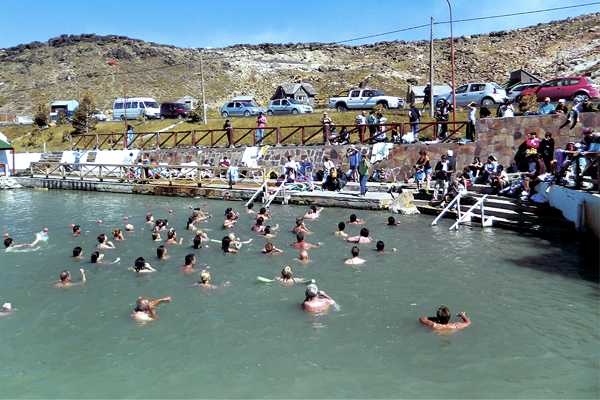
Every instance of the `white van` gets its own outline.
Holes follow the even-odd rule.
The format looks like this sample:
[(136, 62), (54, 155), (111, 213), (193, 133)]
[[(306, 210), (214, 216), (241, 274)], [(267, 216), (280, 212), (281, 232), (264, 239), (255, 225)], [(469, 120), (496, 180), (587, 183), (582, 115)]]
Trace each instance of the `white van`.
[(127, 97), (126, 99), (122, 98), (116, 98), (113, 105), (113, 118), (124, 120), (125, 118), (125, 110), (127, 115), (127, 119), (135, 119), (145, 110), (147, 118), (160, 118), (160, 107), (155, 99), (146, 97)]

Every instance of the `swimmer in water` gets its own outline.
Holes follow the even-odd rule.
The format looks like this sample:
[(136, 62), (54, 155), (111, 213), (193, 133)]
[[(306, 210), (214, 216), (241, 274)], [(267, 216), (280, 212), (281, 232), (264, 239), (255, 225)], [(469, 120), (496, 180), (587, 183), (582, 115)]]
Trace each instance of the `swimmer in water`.
[(323, 209), (323, 207), (321, 207), (318, 211), (314, 205), (312, 205), (309, 210), (307, 214), (304, 215), (304, 219), (314, 219), (318, 218)]
[(187, 274), (191, 274), (197, 272), (197, 270), (193, 268), (196, 262), (196, 258), (194, 254), (190, 253), (186, 255), (184, 260), (185, 264), (179, 269), (181, 270)]
[(350, 220), (346, 223), (351, 224), (364, 224), (364, 221), (359, 220), (355, 214), (351, 214), (350, 216)]
[(127, 224), (125, 227), (126, 231), (131, 232), (135, 231), (134, 230), (134, 226), (131, 224)]
[(82, 284), (86, 282), (86, 278), (84, 269), (79, 270), (82, 276), (82, 282), (78, 283), (72, 283), (71, 280), (71, 275), (69, 271), (65, 270), (61, 272), (60, 277), (61, 281), (60, 282), (55, 284), (54, 286), (57, 287), (70, 287), (74, 285), (78, 285)]
[(340, 229), (332, 234), (335, 235), (343, 237), (347, 237), (348, 235), (344, 232), (345, 228), (346, 227), (344, 222), (342, 221), (338, 223), (338, 229)]
[[(373, 251), (376, 251), (380, 253), (389, 253), (385, 251), (384, 252), (385, 245), (383, 241), (378, 241), (376, 245), (376, 249), (373, 249)], [(396, 248), (392, 248), (391, 252), (396, 252)]]
[(157, 248), (157, 258), (160, 259), (167, 259), (167, 248), (163, 245), (162, 245)]
[(144, 257), (140, 257), (136, 259), (134, 266), (134, 267), (130, 269), (134, 271), (137, 273), (143, 274), (147, 273), (156, 272), (156, 270), (151, 267), (148, 263), (146, 263)]
[(317, 243), (317, 245), (313, 245), (304, 241), (304, 234), (300, 232), (296, 235), (297, 241), (297, 242), (292, 244), (291, 246), (298, 249), (307, 249), (319, 247), (321, 246), (321, 242)]
[(27, 244), (15, 245), (13, 239), (9, 237), (4, 240), (4, 244), (6, 248), (17, 248), (32, 247), (36, 245), (41, 239), (41, 238), (40, 234), (36, 234), (36, 239), (31, 244)]
[(247, 207), (246, 213), (248, 214), (252, 214), (256, 212), (253, 209), (254, 205), (253, 203), (249, 203)]
[(295, 260), (298, 261), (302, 263), (306, 263), (310, 262), (309, 258), (308, 257), (308, 253), (306, 250), (302, 250), (299, 254), (299, 258)]
[(403, 225), (400, 221), (396, 222), (394, 217), (390, 216), (389, 218), (388, 216), (388, 221), (387, 223), (383, 223), (384, 225), (393, 226), (399, 226)]
[(305, 279), (301, 278), (294, 278), (292, 277), (293, 273), (292, 269), (290, 266), (286, 266), (282, 269), (281, 274), (281, 276), (278, 276), (274, 278), (276, 280), (283, 283), (295, 283), (298, 281), (302, 281)]
[(358, 247), (357, 246), (353, 246), (351, 250), (352, 258), (349, 259), (345, 261), (345, 264), (351, 264), (353, 265), (358, 264), (362, 264), (366, 261), (365, 260), (360, 258), (359, 255), (360, 251)]
[(148, 213), (146, 217), (146, 224), (154, 224), (154, 218), (152, 214), (150, 213)]
[(230, 244), (230, 246), (232, 246), (236, 248), (240, 248), (242, 244), (248, 244), (252, 242), (252, 240), (251, 238), (246, 241), (241, 241), (241, 239), (240, 238), (236, 238), (234, 233), (232, 232), (231, 231), (228, 235), (231, 241)]
[(239, 251), (238, 250), (234, 248), (230, 248), (231, 240), (229, 237), (230, 236), (224, 236), (222, 239), (222, 247), (219, 249), (221, 250), (225, 253), (236, 253)]
[(347, 240), (348, 242), (365, 243), (369, 243), (373, 240), (372, 239), (369, 235), (369, 231), (368, 229), (363, 227), (360, 232), (359, 236), (348, 237)]
[(82, 257), (82, 248), (78, 246), (73, 249), (73, 257), (75, 258)]
[(263, 220), (270, 220), (272, 219), (269, 212), (266, 208), (265, 209), (264, 207), (260, 209), (258, 215), (257, 213), (256, 219), (261, 218), (262, 216)]
[(102, 234), (98, 236), (97, 239), (99, 243), (96, 247), (102, 249), (114, 249), (115, 247), (113, 243), (109, 241), (108, 240), (105, 234)]
[(102, 260), (104, 258), (104, 254), (102, 254), (96, 251), (97, 252), (93, 252), (91, 256), (91, 263), (95, 263), (100, 264), (100, 263), (107, 264), (114, 264), (120, 261), (120, 258), (117, 257), (115, 261), (111, 263), (103, 263)]
[(302, 232), (304, 234), (310, 234), (310, 232), (305, 226), (303, 218), (296, 218), (296, 226), (293, 230), (294, 235), (295, 234), (297, 234), (300, 232)]
[(194, 286), (201, 286), (209, 288), (216, 288), (216, 286), (210, 284), (210, 279), (211, 279), (209, 271), (203, 270), (200, 276), (201, 280), (198, 282), (194, 283)]
[(4, 303), (0, 309), (0, 317), (6, 316), (10, 316), (14, 314), (16, 312), (15, 311), (12, 307), (11, 303)]
[(319, 291), (317, 286), (315, 284), (311, 284), (307, 286), (305, 293), (306, 297), (304, 302), (302, 303), (302, 307), (305, 311), (309, 312), (326, 311), (331, 304), (336, 302), (323, 291)]
[(261, 250), (263, 254), (278, 254), (283, 252), (283, 250), (281, 250), (275, 247), (274, 246), (271, 242), (268, 242), (262, 250)]
[(114, 240), (119, 241), (121, 241), (125, 240), (122, 233), (120, 229), (115, 229), (111, 231), (111, 233), (114, 237)]
[(168, 238), (166, 242), (166, 244), (177, 244), (181, 245), (183, 240), (183, 238), (180, 238), (178, 242), (177, 240), (177, 236), (176, 232), (172, 227), (168, 232), (167, 234)]
[(137, 322), (144, 322), (151, 321), (155, 320), (158, 316), (155, 312), (154, 307), (158, 304), (162, 302), (171, 302), (171, 296), (167, 297), (150, 301), (147, 297), (143, 297), (138, 300), (136, 308), (133, 310), (132, 315), (133, 319)]
[(276, 237), (275, 235), (271, 233), (272, 230), (270, 226), (268, 225), (267, 225), (261, 235), (263, 238), (268, 239), (272, 239)]
[(79, 236), (81, 232), (81, 229), (79, 225), (74, 225), (72, 229), (73, 231), (72, 237), (73, 236)]
[(469, 320), (463, 311), (456, 315), (463, 319), (463, 322), (450, 323), (451, 314), (448, 308), (444, 306), (439, 306), (436, 311), (438, 317), (424, 317), (420, 318), (420, 322), (431, 327), (435, 330), (441, 330), (445, 331), (457, 329), (461, 329), (471, 324)]
[(233, 228), (235, 224), (236, 222), (237, 224), (237, 216), (231, 212), (229, 212), (226, 216), (227, 219), (224, 221), (222, 227), (225, 228)]
[(151, 236), (153, 241), (158, 242), (162, 241), (160, 234), (157, 232), (152, 232)]

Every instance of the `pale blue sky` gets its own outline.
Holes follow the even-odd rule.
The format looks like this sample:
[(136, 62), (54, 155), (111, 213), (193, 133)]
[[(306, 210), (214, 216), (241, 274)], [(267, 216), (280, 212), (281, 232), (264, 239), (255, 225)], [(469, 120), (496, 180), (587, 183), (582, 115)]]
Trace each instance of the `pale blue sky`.
[[(450, 20), (446, 0), (380, 0), (376, 2), (355, 0), (321, 1), (306, 0), (258, 1), (225, 0), (215, 1), (196, 0), (180, 1), (131, 0), (77, 1), (58, 2), (46, 0), (3, 1), (0, 31), (0, 49), (37, 41), (44, 42), (62, 34), (94, 33), (98, 35), (121, 35), (145, 41), (187, 48), (231, 46), (237, 44), (335, 42), (428, 24), (432, 16), (437, 23)], [(512, 29), (592, 13), (600, 12), (600, 3), (593, 0), (509, 0), (495, 1), (451, 0), (454, 20), (483, 17), (594, 3), (585, 7), (468, 22), (455, 22), (454, 36)], [(429, 38), (429, 27), (346, 43), (352, 45), (398, 40), (414, 41)], [(450, 36), (449, 24), (435, 26), (434, 35), (437, 39)]]

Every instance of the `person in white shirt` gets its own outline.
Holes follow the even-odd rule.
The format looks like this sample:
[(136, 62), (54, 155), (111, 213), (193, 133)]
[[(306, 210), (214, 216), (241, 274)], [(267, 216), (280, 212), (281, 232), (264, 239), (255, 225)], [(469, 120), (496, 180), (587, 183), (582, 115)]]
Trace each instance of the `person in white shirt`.
[(284, 166), (286, 170), (286, 175), (289, 175), (291, 171), (292, 173), (294, 178), (295, 178), (296, 172), (299, 168), (299, 166), (297, 162), (291, 157), (293, 156), (289, 156), (287, 161)]
[(468, 121), (466, 129), (466, 139), (473, 141), (474, 141), (475, 135), (476, 111), (477, 113), (476, 103), (472, 102), (468, 104), (469, 111), (468, 116)]
[(324, 173), (323, 178), (323, 183), (325, 183), (330, 170), (333, 169), (335, 170), (335, 164), (330, 160), (328, 156), (325, 156), (323, 160), (324, 160), (324, 164), (323, 168)]

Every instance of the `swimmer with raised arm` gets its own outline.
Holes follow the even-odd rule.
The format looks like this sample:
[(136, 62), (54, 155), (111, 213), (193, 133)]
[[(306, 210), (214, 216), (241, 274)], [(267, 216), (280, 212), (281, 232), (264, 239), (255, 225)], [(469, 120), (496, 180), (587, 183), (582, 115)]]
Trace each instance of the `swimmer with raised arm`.
[(296, 235), (297, 241), (297, 242), (292, 244), (291, 246), (298, 249), (309, 249), (315, 247), (321, 247), (321, 242), (317, 243), (317, 245), (313, 245), (304, 241), (304, 234), (300, 232)]
[(61, 281), (55, 284), (54, 286), (57, 287), (63, 287), (65, 288), (70, 287), (74, 285), (78, 285), (82, 284), (86, 282), (86, 278), (84, 269), (79, 270), (82, 276), (82, 281), (78, 283), (72, 283), (71, 280), (71, 275), (69, 271), (65, 270), (61, 272), (60, 277)]
[(292, 232), (297, 235), (300, 231), (301, 232), (304, 234), (310, 234), (310, 232), (305, 226), (303, 218), (296, 218), (296, 226), (293, 230)]
[(146, 322), (155, 320), (158, 316), (155, 312), (154, 307), (158, 304), (162, 302), (171, 302), (171, 296), (162, 298), (150, 301), (147, 297), (143, 297), (138, 300), (136, 308), (133, 310), (132, 315), (133, 319), (137, 322)]
[(309, 210), (304, 216), (305, 219), (314, 219), (318, 218), (320, 213), (323, 211), (323, 207), (322, 207), (318, 210), (317, 211), (316, 206), (312, 205)]
[(307, 286), (305, 293), (306, 297), (304, 302), (302, 304), (303, 309), (308, 312), (314, 312), (323, 311), (327, 310), (329, 306), (335, 302), (332, 298), (327, 295), (324, 291), (319, 291), (317, 286), (315, 284), (311, 284)]
[(369, 231), (368, 229), (363, 227), (360, 232), (359, 236), (348, 237), (347, 240), (348, 242), (365, 243), (369, 243), (373, 240), (372, 239), (369, 235)]
[(181, 245), (182, 244), (183, 238), (180, 238), (178, 242), (177, 238), (177, 234), (176, 231), (172, 228), (168, 231), (167, 235), (168, 239), (167, 238), (166, 244), (177, 244)]
[(448, 308), (444, 306), (439, 306), (436, 311), (438, 317), (424, 317), (420, 318), (420, 322), (431, 327), (435, 330), (439, 330), (446, 331), (450, 330), (461, 329), (469, 325), (470, 325), (470, 321), (466, 316), (464, 312), (459, 313), (456, 315), (463, 319), (463, 322), (450, 323), (451, 314)]
[(156, 272), (157, 271), (153, 268), (147, 263), (146, 263), (144, 258), (142, 257), (138, 257), (140, 258), (137, 258), (134, 265), (135, 266), (130, 269), (137, 273), (142, 274), (154, 272)]
[(234, 227), (235, 223), (237, 223), (237, 216), (230, 212), (226, 215), (226, 219), (223, 223), (222, 227), (225, 228), (230, 228)]
[(238, 250), (234, 248), (230, 248), (231, 240), (229, 236), (224, 236), (222, 239), (222, 245), (220, 249), (218, 250), (222, 250), (225, 253), (236, 253), (239, 251)]
[(6, 248), (17, 248), (32, 247), (36, 245), (41, 239), (41, 238), (40, 234), (35, 234), (36, 238), (31, 244), (27, 244), (15, 245), (13, 239), (9, 237), (4, 240), (4, 244)]
[(231, 240), (231, 241), (230, 245), (236, 248), (240, 248), (242, 244), (248, 244), (252, 242), (252, 240), (250, 237), (247, 241), (243, 241), (239, 238), (236, 238), (234, 233), (232, 232), (231, 231), (228, 235)]
[(262, 250), (261, 250), (263, 254), (271, 254), (273, 255), (278, 254), (283, 252), (283, 250), (277, 248), (270, 242), (268, 242)]
[(338, 223), (338, 231), (334, 232), (333, 235), (344, 237), (345, 237), (349, 236), (344, 232), (346, 226), (344, 222), (342, 221)]
[(89, 262), (96, 264), (100, 264), (100, 263), (109, 265), (117, 263), (121, 260), (120, 259), (118, 256), (115, 261), (111, 263), (106, 263), (102, 262), (103, 258), (104, 258), (104, 254), (102, 254), (96, 251), (91, 254), (91, 261)]
[(96, 247), (102, 249), (114, 249), (115, 247), (113, 243), (109, 241), (108, 240), (105, 234), (102, 234), (98, 236), (97, 239), (99, 243)]
[(383, 223), (383, 225), (394, 226), (399, 226), (403, 225), (400, 221), (396, 222), (394, 217), (393, 216), (389, 216), (391, 217), (388, 217), (388, 221), (387, 223)]
[(257, 219), (262, 217), (264, 221), (269, 220), (271, 220), (272, 219), (269, 212), (266, 208), (262, 207), (259, 211), (259, 213), (257, 213), (256, 218)]

